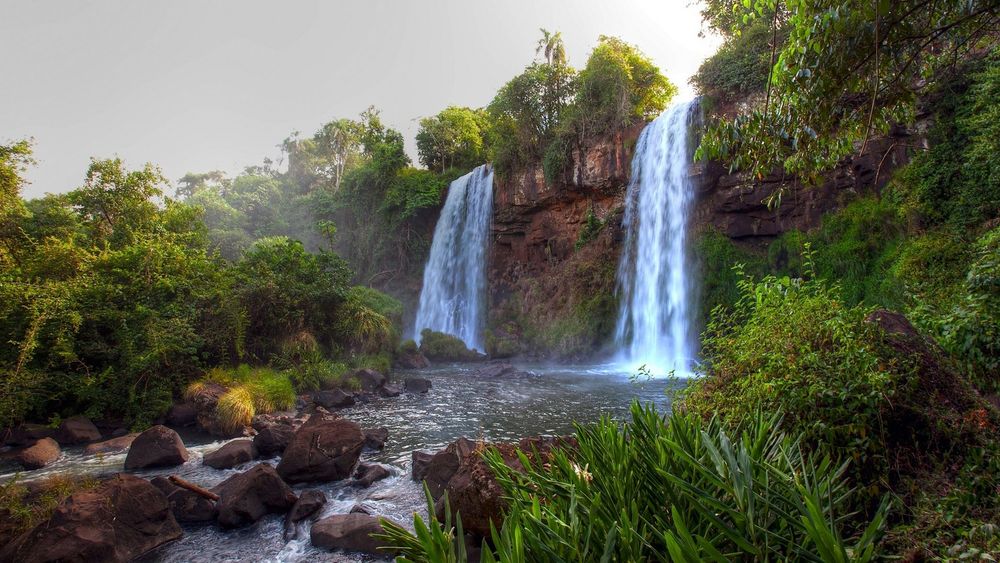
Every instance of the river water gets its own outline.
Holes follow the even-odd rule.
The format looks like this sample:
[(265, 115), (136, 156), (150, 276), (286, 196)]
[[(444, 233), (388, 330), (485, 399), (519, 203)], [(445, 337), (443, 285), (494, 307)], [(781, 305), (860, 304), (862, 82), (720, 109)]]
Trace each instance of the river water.
[[(683, 381), (633, 378), (611, 366), (568, 366), (518, 365), (534, 374), (530, 377), (494, 378), (472, 376), (477, 364), (464, 365), (442, 365), (418, 371), (398, 371), (393, 378), (414, 375), (430, 379), (434, 387), (426, 394), (404, 394), (398, 398), (381, 399), (338, 412), (366, 428), (385, 426), (390, 436), (383, 451), (363, 453), (362, 461), (381, 463), (391, 470), (392, 476), (364, 490), (344, 482), (295, 487), (297, 492), (312, 487), (323, 491), (329, 499), (322, 516), (346, 512), (360, 502), (375, 514), (409, 524), (415, 511), (427, 515), (422, 488), (409, 477), (412, 450), (434, 451), (462, 436), (490, 441), (513, 441), (526, 436), (567, 434), (573, 432), (573, 422), (590, 423), (605, 415), (620, 419), (626, 417), (632, 399), (654, 404), (665, 413), (669, 408), (671, 390), (683, 387)], [(313, 549), (309, 542), (308, 523), (300, 523), (299, 538), (286, 542), (283, 537), (283, 515), (269, 515), (250, 527), (224, 533), (213, 526), (186, 526), (184, 537), (143, 558), (145, 562), (230, 561), (376, 561), (375, 557)], [(228, 470), (216, 470), (202, 465), (203, 455), (220, 447), (224, 442), (185, 437), (191, 457), (182, 467), (137, 473), (146, 478), (159, 474), (175, 474), (209, 488), (233, 474), (246, 470), (258, 461)], [(30, 479), (57, 474), (109, 474), (122, 471), (125, 454), (85, 457), (80, 448), (64, 450), (63, 458), (46, 468), (22, 476)], [(13, 473), (0, 474), (0, 483), (13, 477)]]

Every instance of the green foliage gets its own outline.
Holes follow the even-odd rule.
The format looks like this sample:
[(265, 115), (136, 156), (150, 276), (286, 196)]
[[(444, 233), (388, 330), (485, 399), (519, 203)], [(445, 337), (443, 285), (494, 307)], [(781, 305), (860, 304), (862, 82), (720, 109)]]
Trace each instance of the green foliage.
[(902, 249), (907, 246), (906, 226), (896, 206), (887, 198), (867, 197), (853, 202), (837, 212), (825, 215), (818, 230), (806, 234), (796, 231), (787, 232), (770, 245), (768, 258), (773, 271), (794, 277), (804, 276), (804, 264), (800, 259), (807, 245), (816, 250), (811, 254), (816, 276), (838, 282), (841, 299), (848, 305), (863, 303), (898, 309), (904, 301), (903, 288), (890, 273)]
[(738, 34), (727, 38), (717, 52), (703, 62), (691, 81), (701, 95), (706, 96), (714, 102), (726, 104), (737, 102), (763, 93), (766, 87), (770, 66), (770, 43), (772, 39), (772, 30), (765, 24), (759, 20)]
[[(845, 306), (837, 291), (821, 280), (766, 277), (758, 281), (748, 277), (740, 282), (741, 297), (731, 310), (717, 309), (703, 336), (703, 363), (706, 376), (691, 385), (684, 404), (687, 409), (707, 416), (717, 414), (734, 425), (751, 418), (756, 410), (785, 413), (786, 428), (799, 435), (813, 448), (819, 445), (839, 458), (854, 458), (856, 475), (863, 484), (872, 483), (886, 465), (882, 408), (887, 397), (891, 400), (895, 378), (893, 357), (880, 353), (880, 334), (876, 324), (864, 322), (868, 309)], [(807, 253), (807, 276), (814, 276)]]
[[(780, 26), (788, 31), (787, 39), (779, 48), (770, 76), (770, 92), (748, 112), (733, 119), (715, 124), (703, 137), (700, 155), (728, 160), (732, 166), (761, 176), (781, 167), (785, 172), (814, 180), (819, 172), (830, 168), (872, 135), (887, 130), (894, 123), (909, 123), (915, 113), (916, 85), (936, 80), (944, 68), (992, 43), (999, 16), (990, 0), (971, 1), (957, 0), (929, 3), (921, 0), (875, 1), (758, 0), (743, 2), (711, 2), (717, 8), (729, 3), (733, 13), (717, 21), (729, 21), (731, 35), (738, 35), (748, 24), (760, 20), (773, 30)], [(708, 12), (711, 19), (721, 15), (720, 9)]]
[(580, 231), (578, 238), (575, 244), (575, 249), (578, 250), (596, 238), (605, 225), (597, 216), (594, 211), (592, 206), (586, 215), (584, 224)]
[(434, 116), (421, 119), (420, 128), (416, 136), (416, 144), (421, 163), (429, 169), (443, 172), (449, 168), (469, 169), (485, 162), (484, 139), (487, 126), (487, 119), (484, 111), (461, 107), (450, 106)]
[(764, 274), (764, 260), (759, 256), (734, 244), (732, 240), (715, 229), (707, 229), (697, 234), (693, 242), (693, 253), (698, 259), (699, 298), (700, 308), (699, 314), (700, 326), (704, 326), (708, 323), (712, 311), (719, 307), (732, 308), (740, 298), (739, 278), (733, 272), (738, 266), (742, 272), (753, 275)]
[(635, 47), (615, 37), (601, 36), (598, 44), (589, 56), (586, 67), (580, 72), (577, 82), (577, 92), (572, 114), (572, 127), (581, 135), (602, 134), (621, 129), (641, 120), (651, 120), (662, 112), (671, 98), (677, 93), (677, 88), (667, 80), (649, 58)]
[(913, 161), (901, 174), (897, 185), (902, 193), (903, 205), (912, 210), (922, 223), (929, 226), (944, 224), (959, 230), (969, 228), (1000, 215), (1000, 128), (1000, 114), (996, 102), (1000, 92), (1000, 51), (995, 50), (989, 57), (967, 63), (947, 81), (942, 81), (931, 96), (930, 110), (935, 120), (927, 136), (930, 150), (916, 154)]
[(435, 516), (435, 502), (425, 482), (424, 488), (430, 520), (426, 523), (419, 514), (413, 514), (414, 533), (411, 534), (408, 530), (392, 520), (383, 518), (379, 520), (384, 532), (375, 536), (391, 546), (397, 554), (395, 561), (399, 563), (422, 563), (465, 562), (469, 560), (460, 516), (456, 514), (453, 520), (447, 494), (444, 495), (444, 521), (440, 523)]
[(355, 369), (369, 369), (380, 372), (388, 375), (391, 371), (391, 355), (387, 352), (381, 352), (383, 353), (355, 356), (350, 359), (350, 365)]
[[(621, 424), (606, 418), (595, 425), (577, 427), (575, 448), (556, 452), (544, 462), (519, 452), (519, 469), (510, 468), (496, 449), (483, 454), (510, 502), (501, 530), (492, 533), (492, 546), (484, 546), (483, 561), (714, 561), (733, 560), (872, 561), (884, 526), (888, 505), (884, 502), (868, 523), (851, 522), (850, 502), (853, 492), (843, 477), (844, 467), (828, 457), (805, 455), (796, 437), (783, 434), (776, 417), (755, 416), (745, 421), (743, 432), (731, 437), (721, 423), (675, 414), (665, 419), (653, 409), (633, 404), (631, 421)], [(396, 525), (388, 536), (408, 560), (464, 561), (461, 554), (449, 547), (459, 535), (449, 522), (433, 520), (409, 537)]]
[(395, 349), (399, 337), (396, 327), (400, 322), (402, 314), (402, 304), (393, 298), (376, 290), (360, 286), (354, 286), (347, 291), (343, 302), (339, 305), (337, 313), (337, 328), (341, 333), (341, 338), (354, 350), (365, 353), (376, 353), (380, 351)]
[(429, 359), (439, 361), (470, 361), (479, 359), (479, 354), (467, 348), (462, 340), (451, 335), (425, 328), (421, 331), (420, 340), (420, 352)]

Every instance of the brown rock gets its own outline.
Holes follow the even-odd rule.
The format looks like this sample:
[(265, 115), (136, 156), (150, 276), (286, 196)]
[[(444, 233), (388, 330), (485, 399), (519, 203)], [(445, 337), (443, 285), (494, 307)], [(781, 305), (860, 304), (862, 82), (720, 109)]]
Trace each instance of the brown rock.
[(178, 522), (193, 523), (201, 523), (213, 521), (218, 516), (215, 502), (190, 490), (177, 486), (164, 477), (158, 476), (149, 481), (166, 495), (172, 513)]
[(218, 524), (224, 528), (235, 528), (255, 522), (268, 513), (284, 512), (292, 507), (297, 499), (294, 493), (269, 464), (261, 463), (247, 471), (233, 476), (215, 488), (220, 497), (218, 504)]
[(119, 474), (93, 490), (73, 494), (58, 506), (50, 518), (19, 537), (0, 551), (0, 561), (36, 562), (73, 561), (128, 562), (163, 544), (181, 537), (182, 532), (171, 512), (166, 498), (162, 492), (145, 480), (127, 474)]
[(139, 435), (138, 433), (132, 433), (126, 435), (110, 439), (105, 441), (93, 443), (88, 445), (84, 448), (84, 454), (91, 455), (116, 453), (128, 450), (133, 442)]
[(177, 428), (193, 426), (198, 423), (198, 409), (194, 402), (185, 402), (172, 405), (167, 415), (166, 421), (169, 426)]
[(284, 535), (286, 541), (297, 537), (297, 523), (307, 518), (316, 518), (321, 510), (327, 502), (325, 495), (321, 491), (315, 490), (305, 490), (300, 496), (286, 517)]
[(383, 450), (389, 434), (387, 427), (378, 427), (380, 428), (368, 429), (363, 429), (364, 439), (364, 449), (371, 450)]
[(353, 396), (340, 389), (330, 389), (332, 390), (319, 391), (312, 394), (312, 400), (315, 404), (323, 407), (327, 409), (336, 409), (349, 407), (355, 404), (355, 400)]
[(353, 422), (330, 415), (315, 414), (296, 431), (277, 468), (278, 473), (288, 482), (293, 483), (316, 481), (335, 481), (349, 477), (360, 456), (364, 441), (364, 436), (359, 426)]
[(259, 429), (257, 434), (253, 439), (253, 443), (259, 457), (265, 459), (280, 455), (284, 451), (294, 435), (295, 429), (291, 424), (273, 423)]
[(16, 455), (15, 459), (25, 470), (33, 470), (42, 468), (56, 461), (61, 456), (61, 451), (58, 443), (51, 438), (42, 438), (32, 445), (25, 448)]
[(179, 435), (174, 431), (162, 425), (157, 425), (148, 429), (135, 438), (130, 447), (124, 465), (126, 470), (132, 470), (159, 467), (167, 467), (180, 465), (187, 461), (189, 455)]
[(83, 416), (73, 416), (63, 421), (60, 426), (56, 436), (61, 445), (72, 445), (100, 440), (102, 437), (100, 432), (94, 424), (87, 418)]
[(6, 444), (12, 446), (28, 446), (43, 438), (55, 438), (56, 434), (56, 430), (46, 425), (27, 423), (23, 423), (13, 430), (11, 434), (7, 439)]
[(363, 368), (353, 371), (349, 377), (356, 379), (359, 383), (362, 391), (373, 392), (378, 390), (386, 384), (386, 376), (380, 372), (370, 369)]
[(218, 449), (203, 456), (203, 462), (204, 465), (217, 469), (229, 469), (241, 464), (246, 463), (254, 459), (256, 455), (253, 444), (253, 440), (247, 439), (239, 439), (228, 442)]
[(376, 517), (365, 514), (354, 513), (352, 514), (337, 514), (322, 519), (313, 524), (311, 531), (311, 542), (313, 546), (331, 549), (342, 549), (350, 551), (381, 555), (387, 555), (387, 551), (378, 549), (387, 545), (372, 534), (381, 534), (383, 530)]
[(476, 443), (463, 437), (450, 444), (440, 451), (427, 458), (425, 454), (418, 457), (417, 452), (413, 452), (413, 478), (417, 481), (424, 481), (434, 498), (441, 497), (448, 483), (458, 470), (463, 458), (476, 451), (477, 447)]
[(414, 377), (407, 377), (404, 381), (404, 390), (410, 393), (427, 393), (432, 387), (430, 380), (424, 378)]
[(391, 476), (391, 472), (383, 466), (376, 464), (360, 464), (354, 475), (355, 479), (354, 484), (361, 487), (366, 488), (370, 487), (375, 482), (387, 478)]

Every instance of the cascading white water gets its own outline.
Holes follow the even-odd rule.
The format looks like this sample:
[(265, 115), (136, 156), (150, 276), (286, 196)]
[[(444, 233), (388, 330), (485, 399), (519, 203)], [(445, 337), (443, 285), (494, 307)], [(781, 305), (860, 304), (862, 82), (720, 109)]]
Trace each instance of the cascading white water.
[(421, 330), (426, 328), (460, 337), (469, 348), (483, 351), (481, 336), (484, 314), (484, 297), (486, 282), (486, 264), (493, 195), (493, 171), (491, 166), (483, 165), (450, 183), (447, 198), (434, 232), (430, 256), (424, 272), (423, 284), (415, 326), (415, 339), (419, 342)]
[(693, 363), (691, 321), (692, 291), (686, 245), (688, 218), (692, 196), (692, 187), (688, 175), (693, 156), (689, 140), (693, 102), (684, 102), (673, 106), (644, 128), (639, 138), (633, 158), (631, 180), (627, 191), (624, 221), (626, 237), (618, 271), (618, 287), (620, 307), (616, 336), (621, 362), (628, 364), (631, 371), (644, 364), (651, 373), (661, 375), (673, 371), (677, 376), (689, 374)]

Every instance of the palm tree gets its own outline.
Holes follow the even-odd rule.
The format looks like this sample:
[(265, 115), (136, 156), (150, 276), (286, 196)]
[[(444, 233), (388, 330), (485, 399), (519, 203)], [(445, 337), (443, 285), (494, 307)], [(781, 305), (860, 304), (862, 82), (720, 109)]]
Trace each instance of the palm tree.
[(536, 49), (536, 54), (543, 54), (547, 63), (551, 65), (566, 65), (567, 59), (564, 43), (561, 36), (561, 32), (550, 33), (547, 29), (541, 28), (540, 30), (544, 36), (539, 40)]

